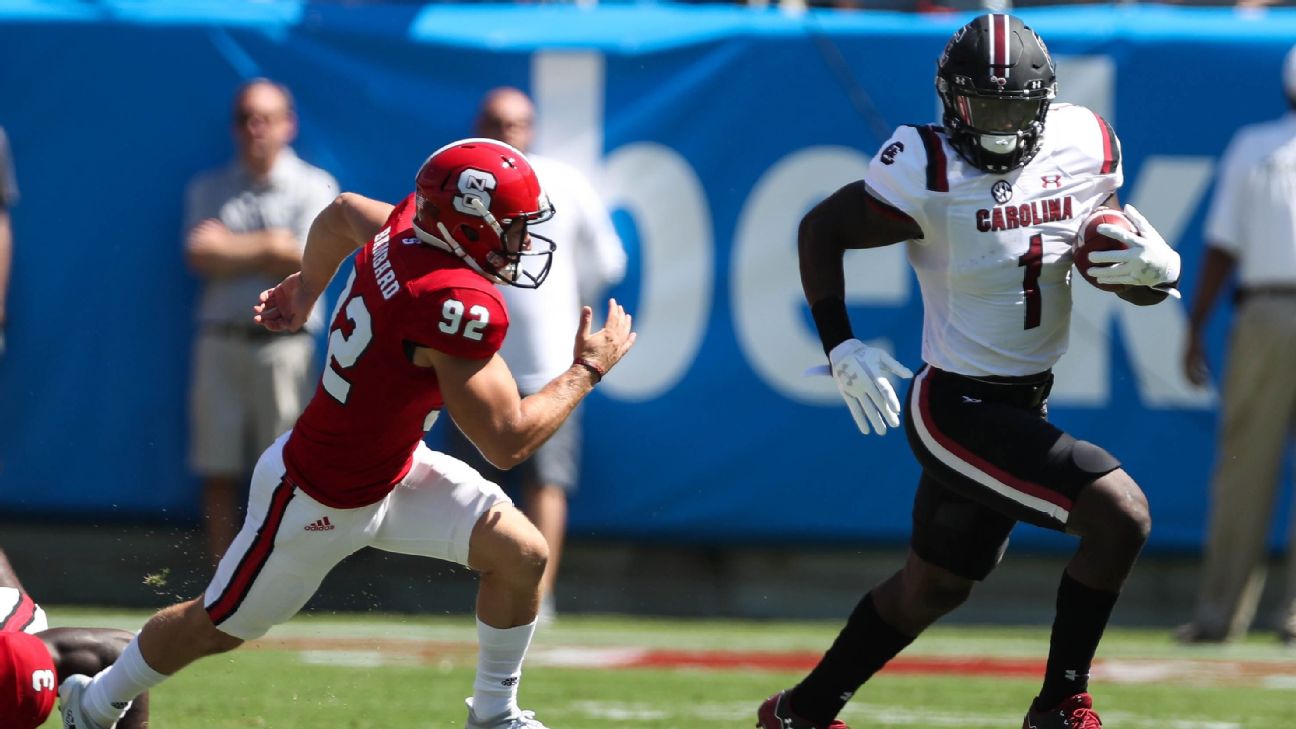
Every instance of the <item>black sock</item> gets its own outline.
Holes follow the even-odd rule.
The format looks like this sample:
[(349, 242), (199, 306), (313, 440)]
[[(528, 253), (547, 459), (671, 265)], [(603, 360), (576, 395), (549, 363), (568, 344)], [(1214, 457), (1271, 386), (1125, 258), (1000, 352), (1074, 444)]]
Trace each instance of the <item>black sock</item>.
[(896, 655), (913, 641), (913, 637), (904, 635), (884, 621), (877, 612), (870, 592), (861, 599), (833, 644), (816, 667), (790, 694), (789, 703), (793, 712), (820, 727), (825, 727), (834, 719), (857, 689)]
[(1097, 648), (1119, 594), (1087, 587), (1064, 572), (1058, 591), (1056, 612), (1051, 634), (1050, 649), (1043, 686), (1035, 703), (1035, 709), (1042, 710), (1052, 708), (1068, 697), (1087, 690), (1090, 667)]

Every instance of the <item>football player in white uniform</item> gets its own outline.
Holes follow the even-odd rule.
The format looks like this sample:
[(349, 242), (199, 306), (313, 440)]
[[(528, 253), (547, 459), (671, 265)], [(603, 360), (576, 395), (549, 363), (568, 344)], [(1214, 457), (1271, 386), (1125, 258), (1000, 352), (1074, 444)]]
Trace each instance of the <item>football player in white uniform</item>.
[[(761, 729), (846, 729), (836, 716), (857, 689), (933, 622), (959, 605), (999, 562), (1017, 520), (1079, 536), (1079, 546), (1062, 575), (1044, 684), (1025, 717), (1023, 729), (1097, 729), (1101, 724), (1087, 689), (1090, 665), (1114, 604), (1150, 530), (1147, 498), (1111, 454), (1060, 430), (1045, 418), (1052, 367), (1066, 349), (1071, 301), (1072, 243), (1081, 220), (1097, 206), (1114, 206), (1122, 177), (1119, 142), (1107, 122), (1087, 108), (1052, 102), (1056, 89), (1054, 63), (1036, 33), (1012, 15), (979, 16), (954, 34), (939, 59), (936, 86), (944, 109), (943, 126), (901, 126), (873, 158), (865, 179), (842, 187), (806, 214), (798, 231), (801, 279), (835, 380), (862, 434), (899, 427), (903, 408), (887, 376), (914, 377), (903, 416), (910, 446), (923, 468), (915, 499), (910, 553), (904, 567), (864, 596), (817, 667), (798, 686), (770, 697), (757, 712)], [(890, 355), (855, 338), (843, 302), (843, 251), (903, 243), (919, 280), (924, 304), (923, 365), (915, 376)], [(1153, 304), (1175, 293), (1180, 258), (1134, 209), (1126, 207), (1137, 233), (1104, 224), (1098, 231), (1127, 243), (1127, 250), (1093, 254), (1092, 274), (1101, 282), (1124, 285), (1117, 295), (1137, 305)]]

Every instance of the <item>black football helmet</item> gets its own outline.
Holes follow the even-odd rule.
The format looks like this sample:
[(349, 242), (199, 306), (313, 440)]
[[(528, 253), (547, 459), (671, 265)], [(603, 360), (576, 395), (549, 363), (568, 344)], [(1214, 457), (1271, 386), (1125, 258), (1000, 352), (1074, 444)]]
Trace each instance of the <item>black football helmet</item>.
[(1005, 173), (1025, 165), (1035, 156), (1041, 145), (1045, 117), (1056, 90), (1055, 66), (1047, 49), (1038, 35), (1018, 18), (1003, 14), (989, 14), (978, 17), (954, 33), (937, 63), (936, 87), (943, 106), (943, 124), (953, 147), (970, 164), (986, 172)]

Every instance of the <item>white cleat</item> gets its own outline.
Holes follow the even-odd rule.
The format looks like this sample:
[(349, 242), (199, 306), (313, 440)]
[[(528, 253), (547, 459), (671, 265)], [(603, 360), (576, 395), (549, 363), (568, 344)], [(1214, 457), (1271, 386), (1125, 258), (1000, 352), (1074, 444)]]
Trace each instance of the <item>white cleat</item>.
[(536, 720), (534, 712), (527, 710), (522, 710), (516, 714), (501, 714), (495, 717), (483, 720), (478, 718), (473, 711), (473, 701), (471, 697), (465, 700), (468, 707), (468, 717), (464, 729), (548, 729), (540, 721)]
[(90, 720), (85, 714), (81, 706), (82, 699), (85, 691), (91, 682), (91, 677), (79, 674), (69, 676), (59, 687), (59, 701), (60, 713), (64, 729), (113, 729), (116, 723), (106, 727)]

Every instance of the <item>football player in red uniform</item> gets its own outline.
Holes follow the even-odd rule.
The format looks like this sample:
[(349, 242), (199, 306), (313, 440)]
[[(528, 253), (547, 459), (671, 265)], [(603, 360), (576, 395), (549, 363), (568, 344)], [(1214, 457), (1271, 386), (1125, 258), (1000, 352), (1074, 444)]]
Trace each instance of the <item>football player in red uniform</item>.
[[(0, 729), (35, 729), (44, 723), (54, 707), (59, 679), (76, 674), (93, 675), (115, 661), (132, 637), (129, 631), (97, 628), (48, 628), (44, 612), (23, 588), (2, 550), (0, 550)], [(147, 725), (148, 718), (147, 693), (135, 698), (126, 714), (116, 725), (121, 729), (138, 729)]]
[[(914, 377), (903, 418), (911, 449), (923, 469), (915, 497), (910, 551), (903, 567), (864, 596), (819, 664), (798, 686), (772, 696), (757, 709), (762, 729), (846, 729), (836, 716), (858, 689), (932, 623), (961, 604), (998, 563), (1018, 520), (1077, 536), (1080, 542), (1057, 588), (1057, 609), (1043, 684), (1023, 720), (1022, 729), (1101, 729), (1088, 689), (1090, 666), (1117, 597), (1150, 531), (1147, 498), (1116, 458), (1097, 445), (1075, 438), (1046, 420), (1052, 368), (1066, 350), (1071, 308), (1072, 242), (1083, 219), (1096, 207), (1114, 205), (1123, 179), (1119, 142), (1106, 120), (1083, 106), (1055, 103), (1056, 70), (1043, 41), (1017, 17), (988, 13), (955, 31), (939, 61), (935, 85), (944, 109), (942, 126), (900, 126), (874, 157), (863, 180), (846, 185), (808, 212), (800, 225), (798, 247), (802, 283), (835, 381), (862, 433), (900, 427), (902, 405), (887, 376)], [(924, 305), (923, 366), (915, 375), (881, 349), (855, 339), (844, 301), (843, 253), (849, 248), (874, 248), (902, 243), (917, 275)], [(1126, 244), (1124, 250), (1093, 253), (1091, 272), (1100, 283), (1120, 285), (1119, 297), (1137, 305), (1152, 305), (1176, 294), (1180, 257), (1136, 210), (1125, 208), (1138, 231), (1103, 224), (1097, 230)]]
[(163, 609), (148, 622), (117, 663), (91, 680), (76, 676), (59, 688), (66, 718), (78, 729), (107, 729), (119, 716), (115, 704), (156, 684), (198, 658), (232, 649), (295, 615), (335, 564), (364, 546), (464, 563), (481, 574), (476, 609), (480, 653), (473, 695), (468, 701), (467, 729), (544, 729), (542, 724), (516, 703), (522, 663), (533, 632), (547, 553), (546, 541), (497, 486), (460, 461), (427, 448), (422, 437), (443, 408), (489, 460), (505, 469), (522, 461), (547, 439), (634, 343), (630, 317), (613, 299), (603, 329), (591, 331), (592, 310), (583, 308), (571, 367), (534, 395), (521, 399), (507, 365), (496, 353), (508, 329), (508, 313), (496, 285), (539, 286), (545, 279), (555, 243), (528, 233), (528, 226), (554, 214), (533, 170), (520, 151), (492, 140), (470, 139), (449, 144), (428, 157), (416, 176), (416, 191), (396, 205), (344, 193), (317, 217), (309, 233), (301, 270), (261, 296), (254, 319), (273, 332), (297, 330), (343, 261), (349, 257), (348, 280), (331, 319), (327, 359), (317, 391), (295, 426), (262, 454), (252, 478), (247, 519), (203, 597)]

